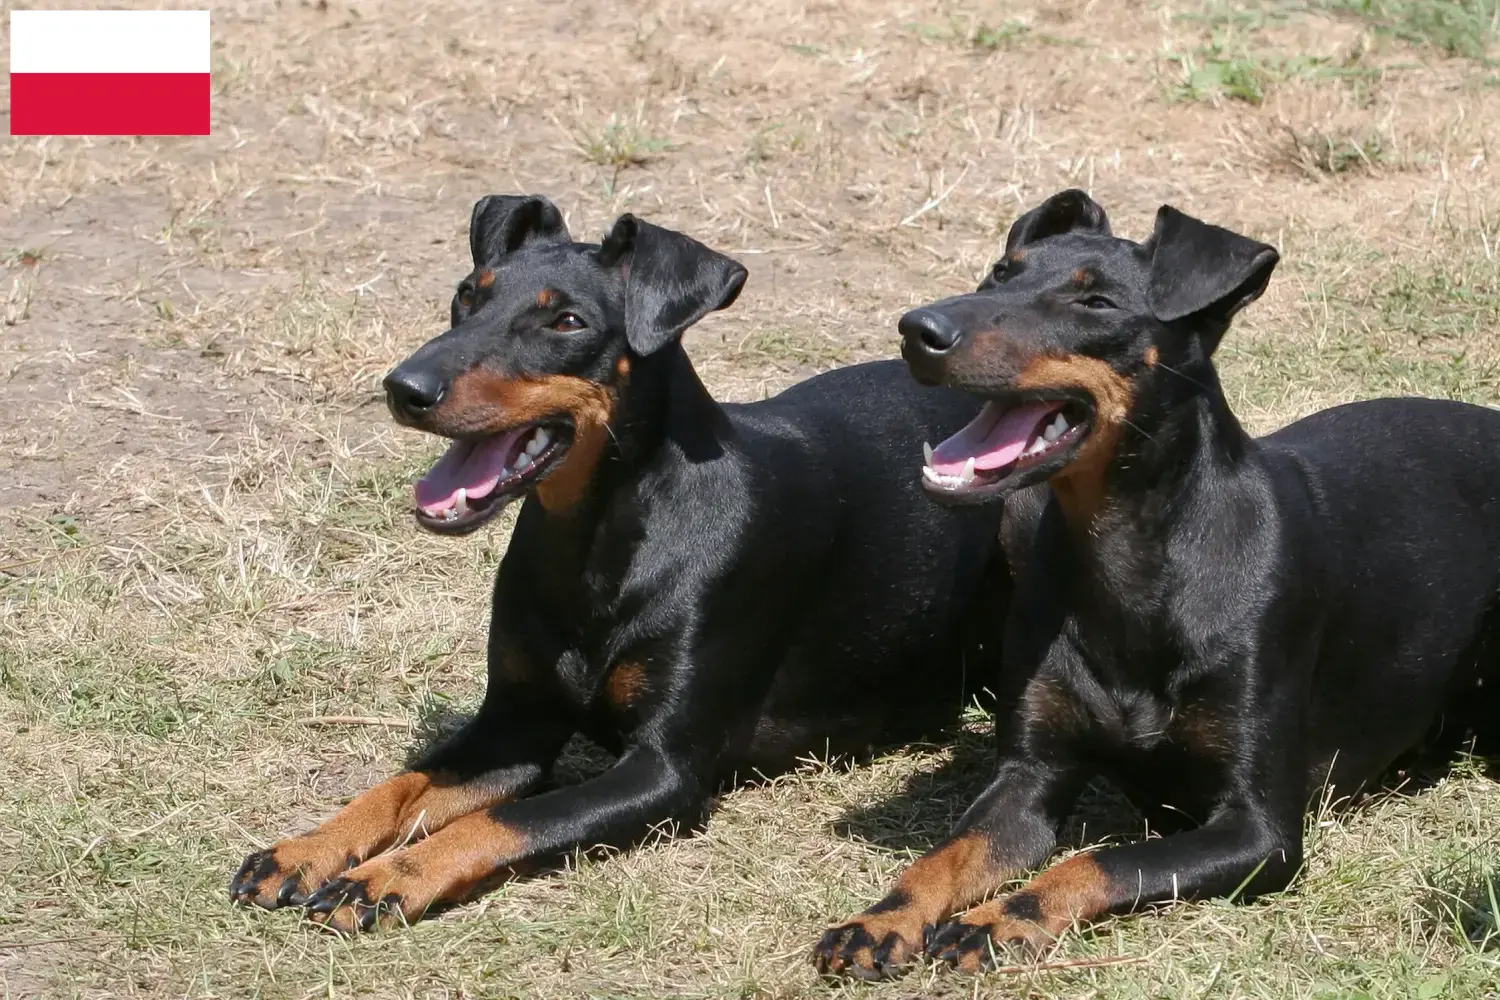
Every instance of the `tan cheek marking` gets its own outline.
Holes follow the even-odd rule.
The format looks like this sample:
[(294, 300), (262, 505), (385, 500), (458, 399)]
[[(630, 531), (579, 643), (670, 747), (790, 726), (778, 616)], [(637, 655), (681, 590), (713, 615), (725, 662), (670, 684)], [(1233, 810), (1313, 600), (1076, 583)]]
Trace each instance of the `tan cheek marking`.
[(480, 289), (488, 289), (495, 283), (495, 275), (493, 270), (485, 268), (478, 273), (476, 280), (476, 286)]
[(1082, 389), (1090, 394), (1095, 404), (1094, 425), (1088, 438), (1071, 463), (1053, 477), (1050, 484), (1070, 522), (1077, 526), (1087, 525), (1103, 506), (1105, 473), (1122, 436), (1126, 418), (1133, 401), (1133, 392), (1129, 381), (1100, 359), (1074, 355), (1065, 357), (1045, 356), (1028, 363), (1019, 374), (1016, 385), (1021, 390), (1055, 390)]
[(1018, 249), (1009, 255), (1008, 256), (1008, 260), (1015, 263), (1019, 263), (1025, 259), (1027, 255), (1027, 251), (1023, 249)]
[(439, 414), (443, 429), (451, 433), (482, 433), (537, 422), (566, 413), (572, 417), (575, 436), (566, 456), (536, 487), (537, 496), (547, 510), (564, 511), (578, 502), (592, 476), (604, 446), (616, 399), (606, 387), (575, 376), (556, 375), (539, 378), (509, 377), (477, 367), (453, 380)]

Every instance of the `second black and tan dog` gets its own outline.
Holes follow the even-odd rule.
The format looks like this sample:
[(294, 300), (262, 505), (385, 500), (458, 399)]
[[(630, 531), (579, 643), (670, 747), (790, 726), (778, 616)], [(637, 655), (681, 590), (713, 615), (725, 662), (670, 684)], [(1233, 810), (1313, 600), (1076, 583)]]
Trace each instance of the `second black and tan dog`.
[[(1449, 739), (1500, 726), (1500, 411), (1456, 402), (1396, 398), (1337, 406), (1255, 440), (1234, 419), (1211, 359), (1233, 316), (1262, 293), (1279, 258), (1274, 248), (1163, 207), (1144, 244), (1113, 237), (1103, 209), (1080, 191), (1066, 191), (1017, 220), (1003, 258), (978, 290), (913, 311), (901, 320), (905, 356), (918, 380), (963, 389), (985, 402), (968, 428), (937, 446), (923, 472), (930, 493), (945, 504), (1005, 499), (1040, 483), (1045, 507), (1034, 536), (1021, 532), (1009, 553), (1020, 572), (1008, 618), (997, 727), (999, 758), (995, 777), (946, 841), (911, 866), (884, 899), (825, 936), (814, 954), (821, 970), (870, 977), (888, 974), (921, 953), (977, 970), (1010, 944), (1036, 950), (1073, 925), (1161, 901), (1239, 893), (1241, 899), (1287, 886), (1301, 866), (1304, 813), (1313, 797), (1355, 792), (1440, 726)], [(1114, 780), (1169, 836), (1080, 854), (966, 912), (1046, 860), (1083, 783), (1099, 774)]]
[[(452, 439), (451, 447), (416, 487), (417, 523), (440, 534), (474, 531), (510, 501), (525, 498), (494, 588), (486, 696), (475, 719), (415, 767), (365, 792), (318, 829), (249, 856), (232, 882), (233, 898), (262, 906), (305, 905), (315, 920), (344, 931), (420, 916), (428, 908), (465, 897), (506, 872), (604, 843), (625, 843), (670, 820), (695, 824), (725, 779), (782, 770), (803, 755), (852, 752), (940, 728), (986, 683), (998, 643), (985, 637), (1009, 579), (994, 573), (996, 511), (943, 509), (927, 501), (913, 468), (898, 460), (961, 428), (973, 406), (961, 392), (921, 390), (898, 361), (860, 365), (821, 375), (760, 403), (721, 406), (705, 390), (678, 339), (691, 324), (734, 301), (747, 275), (743, 266), (687, 237), (624, 215), (600, 245), (573, 241), (556, 206), (542, 197), (494, 196), (477, 203), (471, 222), (472, 271), (452, 303), (452, 327), (401, 363), (386, 379), (390, 408), (401, 423)], [(565, 741), (579, 731), (619, 754), (613, 767), (581, 784), (546, 790), (543, 781)]]

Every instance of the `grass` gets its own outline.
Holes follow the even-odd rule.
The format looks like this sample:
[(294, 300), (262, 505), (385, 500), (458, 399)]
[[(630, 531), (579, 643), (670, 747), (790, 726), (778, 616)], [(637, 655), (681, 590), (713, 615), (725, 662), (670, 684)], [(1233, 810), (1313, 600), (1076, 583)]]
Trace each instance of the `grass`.
[(1293, 81), (1343, 80), (1356, 81), (1380, 77), (1381, 69), (1363, 64), (1364, 50), (1357, 50), (1338, 60), (1325, 56), (1277, 54), (1250, 48), (1246, 37), (1252, 30), (1238, 32), (1227, 30), (1214, 32), (1209, 41), (1188, 53), (1168, 53), (1167, 59), (1178, 67), (1178, 78), (1168, 91), (1172, 99), (1182, 101), (1211, 101), (1227, 97), (1256, 107), (1262, 104), (1273, 87)]
[[(489, 4), (458, 0), (437, 20), (411, 0), (375, 5), (286, 5), (269, 19), (242, 3), (216, 6), (215, 136), (192, 140), (16, 140), (0, 147), (0, 199), (7, 217), (0, 384), (0, 843), (0, 998), (560, 997), (859, 998), (1022, 996), (1043, 1000), (1500, 998), (1495, 926), (1500, 786), (1468, 759), (1414, 787), (1310, 818), (1307, 872), (1292, 890), (1247, 906), (1216, 902), (1112, 921), (1062, 942), (1059, 959), (1139, 958), (1134, 964), (967, 979), (925, 967), (887, 985), (820, 984), (805, 959), (825, 923), (866, 905), (971, 802), (989, 767), (988, 720), (974, 712), (951, 738), (856, 765), (810, 759), (796, 773), (723, 794), (706, 829), (573, 863), (402, 931), (347, 942), (317, 933), (289, 914), (242, 913), (225, 904), (228, 877), (247, 850), (323, 818), (478, 702), (490, 582), (514, 519), (462, 541), (418, 534), (406, 511), (411, 480), (437, 455), (435, 443), (390, 426), (377, 387), (391, 364), (442, 327), (453, 281), (469, 269), (464, 226), (475, 197), (495, 190), (549, 193), (579, 237), (594, 238), (623, 210), (681, 229), (745, 261), (752, 277), (735, 307), (705, 319), (686, 342), (712, 390), (751, 400), (828, 367), (892, 354), (894, 318), (911, 305), (973, 288), (1019, 211), (1060, 187), (1087, 186), (1108, 208), (1116, 233), (1141, 238), (1162, 201), (1277, 243), (1285, 259), (1271, 288), (1226, 337), (1219, 360), (1236, 411), (1258, 432), (1350, 398), (1412, 392), (1500, 403), (1500, 291), (1491, 135), (1500, 97), (1479, 46), (1493, 44), (1493, 4), (1347, 3), (1175, 4), (1184, 21), (1142, 4), (946, 5), (921, 15), (879, 0), (743, 8), (527, 5), (498, 20)], [(1141, 833), (1140, 818), (1106, 790), (1094, 789), (1067, 830), (1070, 849)], [(1201, 99), (1160, 102), (1161, 52), (1190, 53)], [(570, 781), (607, 763), (598, 750), (575, 743), (559, 771)], [(379, 724), (309, 723), (324, 716), (364, 717)]]
[(1386, 142), (1378, 131), (1363, 127), (1352, 129), (1333, 129), (1315, 126), (1301, 129), (1285, 124), (1283, 156), (1294, 166), (1313, 176), (1335, 176), (1351, 172), (1375, 171), (1386, 158)]
[(672, 149), (672, 143), (667, 139), (649, 134), (640, 122), (612, 116), (608, 122), (596, 129), (584, 129), (579, 132), (576, 142), (582, 155), (593, 164), (618, 170), (623, 168), (644, 166), (661, 154)]
[(969, 20), (951, 15), (945, 24), (910, 22), (905, 26), (919, 37), (928, 40), (946, 42), (981, 53), (991, 52), (1010, 47), (1031, 34), (1031, 26), (1023, 20), (1008, 19), (992, 24), (984, 20)]
[(1327, 9), (1355, 14), (1378, 30), (1407, 42), (1429, 47), (1449, 55), (1480, 59), (1488, 58), (1500, 33), (1500, 3), (1495, 0), (1321, 0), (1321, 6)]

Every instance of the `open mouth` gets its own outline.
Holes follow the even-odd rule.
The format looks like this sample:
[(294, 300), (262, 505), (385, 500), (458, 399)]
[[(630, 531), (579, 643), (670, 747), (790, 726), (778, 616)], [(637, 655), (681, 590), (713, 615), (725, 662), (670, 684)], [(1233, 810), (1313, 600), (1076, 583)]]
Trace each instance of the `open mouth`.
[(521, 496), (560, 460), (571, 443), (572, 429), (562, 423), (535, 423), (476, 439), (457, 439), (415, 486), (416, 518), (420, 526), (437, 533), (462, 534), (473, 531), (500, 511), (509, 502)]
[(1091, 411), (1087, 405), (1075, 399), (1023, 400), (989, 400), (973, 421), (935, 447), (924, 445), (923, 487), (935, 498), (952, 502), (976, 502), (1028, 485), (1066, 466), (1089, 433)]

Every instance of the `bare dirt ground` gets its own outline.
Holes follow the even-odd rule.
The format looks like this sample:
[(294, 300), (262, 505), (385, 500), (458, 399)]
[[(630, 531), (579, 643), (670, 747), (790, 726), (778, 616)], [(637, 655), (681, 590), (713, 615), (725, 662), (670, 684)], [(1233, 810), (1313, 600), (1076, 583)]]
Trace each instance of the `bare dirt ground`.
[[(1495, 161), (1500, 92), (1494, 0), (1127, 4), (1124, 0), (924, 4), (883, 0), (613, 3), (214, 2), (214, 136), (194, 139), (6, 139), (0, 150), (0, 872), (0, 996), (301, 997), (649, 996), (1500, 997), (1500, 953), (1483, 943), (1498, 907), (1475, 892), (1500, 866), (1500, 792), (1475, 763), (1311, 822), (1308, 873), (1293, 891), (1253, 906), (1189, 905), (1063, 940), (1054, 959), (1138, 958), (1138, 962), (967, 979), (926, 967), (884, 986), (819, 984), (805, 959), (823, 925), (875, 899), (893, 872), (944, 831), (984, 773), (984, 721), (977, 717), (952, 745), (912, 749), (854, 769), (823, 765), (723, 797), (707, 830), (519, 884), (404, 931), (348, 942), (316, 933), (289, 913), (241, 913), (226, 905), (227, 878), (247, 849), (304, 826), (400, 763), (418, 724), (476, 699), (489, 584), (510, 523), (462, 542), (419, 536), (407, 513), (410, 478), (436, 453), (433, 442), (390, 427), (376, 389), (386, 368), (442, 327), (453, 282), (465, 272), (468, 208), (485, 192), (542, 192), (561, 205), (575, 234), (597, 235), (622, 210), (689, 232), (746, 262), (753, 276), (738, 304), (690, 333), (689, 350), (723, 398), (756, 399), (818, 369), (895, 353), (894, 318), (909, 305), (972, 287), (1021, 209), (1063, 186), (1085, 186), (1110, 209), (1117, 232), (1142, 238), (1162, 201), (1278, 244), (1285, 263), (1220, 351), (1227, 384), (1246, 423), (1265, 431), (1334, 401), (1401, 392), (1500, 402), (1500, 202)], [(1138, 829), (1108, 802), (1076, 823), (1078, 843)], [(397, 721), (395, 726), (312, 726), (303, 720), (328, 713)]]

